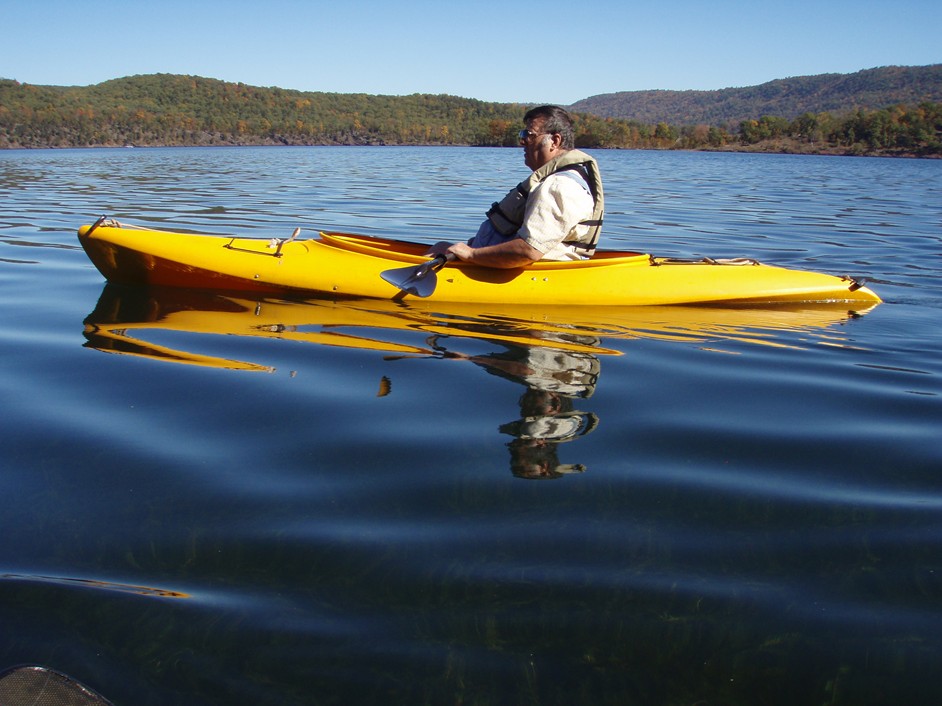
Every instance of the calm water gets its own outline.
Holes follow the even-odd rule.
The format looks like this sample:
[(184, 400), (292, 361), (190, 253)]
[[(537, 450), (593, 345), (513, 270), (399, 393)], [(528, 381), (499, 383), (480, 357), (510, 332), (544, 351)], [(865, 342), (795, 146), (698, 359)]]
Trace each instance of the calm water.
[(655, 309), (550, 317), (538, 312), (447, 312), (374, 303), (294, 302), (108, 288), (77, 245), (74, 229), (104, 213), (135, 224), (269, 237), (322, 228), (434, 241), (471, 234), (487, 205), (526, 173), (519, 150), (356, 148), (0, 152), (0, 341), (4, 411), (0, 437), (0, 669), (23, 662), (50, 665), (92, 686), (119, 704), (930, 704), (942, 697), (942, 161), (600, 151), (607, 190), (606, 242), (665, 255), (747, 256), (778, 264), (865, 277), (886, 302), (869, 312)]

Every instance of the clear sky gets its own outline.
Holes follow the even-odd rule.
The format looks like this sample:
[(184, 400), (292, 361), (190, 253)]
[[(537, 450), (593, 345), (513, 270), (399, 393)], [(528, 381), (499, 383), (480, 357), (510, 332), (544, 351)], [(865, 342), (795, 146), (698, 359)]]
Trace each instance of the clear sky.
[(645, 89), (712, 89), (754, 85), (789, 76), (852, 72), (877, 66), (942, 64), (942, 2), (938, 0), (781, 0), (777, 2), (582, 0), (561, 1), (451, 0), (165, 0), (144, 3), (133, 0), (0, 0), (4, 27), (0, 50), (0, 77), (41, 85), (87, 85), (134, 74), (167, 73), (195, 75), (254, 85), (313, 91), (402, 95), (416, 93), (449, 94), (488, 101), (568, 104), (596, 94)]

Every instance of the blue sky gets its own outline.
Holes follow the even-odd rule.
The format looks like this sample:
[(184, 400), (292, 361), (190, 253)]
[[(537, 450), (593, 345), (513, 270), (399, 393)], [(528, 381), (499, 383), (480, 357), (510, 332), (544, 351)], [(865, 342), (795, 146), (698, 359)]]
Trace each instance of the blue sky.
[(937, 0), (818, 0), (785, 0), (777, 3), (681, 0), (635, 3), (628, 0), (539, 0), (531, 2), (479, 1), (258, 0), (129, 2), (125, 0), (1, 0), (5, 29), (0, 47), (0, 76), (34, 84), (86, 85), (133, 74), (174, 73), (308, 91), (385, 94), (444, 93), (490, 101), (567, 104), (600, 93), (647, 89), (710, 89), (754, 85), (778, 78), (826, 73), (848, 73), (877, 66), (942, 64), (942, 3)]

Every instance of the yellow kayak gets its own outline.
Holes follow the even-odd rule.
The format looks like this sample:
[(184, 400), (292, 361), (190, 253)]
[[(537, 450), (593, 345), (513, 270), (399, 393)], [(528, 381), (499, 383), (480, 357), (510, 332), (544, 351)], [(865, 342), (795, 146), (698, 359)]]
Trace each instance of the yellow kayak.
[[(311, 239), (286, 238), (270, 240), (149, 230), (102, 219), (79, 229), (78, 238), (89, 257), (106, 279), (113, 283), (356, 298), (399, 299), (410, 296), (383, 277), (390, 270), (417, 269), (428, 263), (425, 244), (383, 238), (324, 232)], [(478, 267), (452, 261), (438, 271), (432, 292), (423, 294), (431, 302), (615, 306), (807, 303), (815, 302), (880, 303), (876, 294), (851, 278), (764, 265), (752, 260), (711, 260), (681, 261), (632, 251), (598, 251), (591, 260), (572, 262), (538, 262), (526, 268), (507, 270)]]

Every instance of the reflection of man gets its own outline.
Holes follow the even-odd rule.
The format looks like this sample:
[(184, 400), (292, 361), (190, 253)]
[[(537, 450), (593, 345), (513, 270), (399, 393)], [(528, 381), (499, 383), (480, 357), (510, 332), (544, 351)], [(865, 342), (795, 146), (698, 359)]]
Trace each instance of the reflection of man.
[(598, 239), (604, 210), (603, 188), (597, 164), (591, 156), (574, 148), (574, 132), (571, 116), (559, 106), (542, 106), (531, 110), (523, 117), (526, 128), (520, 132), (520, 143), (524, 150), (524, 162), (534, 173), (511, 191), (502, 201), (493, 205), (476, 236), (467, 243), (438, 243), (429, 250), (432, 255), (451, 253), (461, 260), (488, 267), (503, 268), (520, 268), (539, 260), (579, 260), (592, 256)]
[[(521, 419), (501, 425), (500, 432), (516, 437), (508, 445), (511, 456), (511, 470), (515, 476), (530, 479), (558, 478), (565, 474), (585, 471), (584, 465), (560, 464), (557, 453), (558, 445), (586, 435), (595, 429), (599, 420), (594, 414), (574, 410), (574, 398), (589, 398), (594, 393), (600, 369), (598, 357), (584, 350), (573, 350), (575, 344), (588, 347), (596, 343), (597, 339), (576, 334), (534, 332), (534, 339), (539, 339), (540, 345), (510, 345), (505, 353), (466, 357), (493, 374), (524, 384), (527, 388), (519, 400)], [(568, 348), (553, 348), (553, 340)]]
[(515, 439), (508, 444), (511, 456), (511, 472), (515, 477), (529, 480), (552, 479), (559, 478), (566, 474), (583, 472), (586, 468), (580, 464), (563, 464), (559, 463), (556, 444), (538, 440)]
[(572, 398), (555, 392), (530, 388), (520, 398), (521, 419), (501, 426), (500, 431), (524, 439), (542, 439), (557, 442), (569, 441), (592, 431), (598, 422), (595, 415), (574, 410)]
[(516, 438), (508, 444), (511, 456), (511, 472), (518, 477), (532, 479), (557, 478), (565, 474), (585, 471), (584, 465), (560, 464), (557, 453), (557, 445), (592, 432), (599, 421), (595, 414), (574, 411), (572, 398), (558, 392), (529, 388), (520, 399), (521, 419), (502, 425), (499, 430)]

